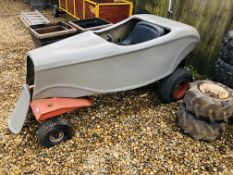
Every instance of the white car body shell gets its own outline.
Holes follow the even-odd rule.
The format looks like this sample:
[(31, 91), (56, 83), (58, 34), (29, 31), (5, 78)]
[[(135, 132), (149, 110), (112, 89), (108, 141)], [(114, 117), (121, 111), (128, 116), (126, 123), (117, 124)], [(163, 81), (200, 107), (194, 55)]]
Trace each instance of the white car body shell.
[[(34, 84), (33, 99), (53, 97), (64, 97), (73, 98), (98, 94), (129, 90), (144, 86), (157, 81), (167, 76), (173, 72), (181, 62), (196, 46), (200, 38), (199, 33), (193, 27), (174, 21), (164, 18), (151, 15), (135, 15), (119, 23), (98, 31), (88, 31), (63, 40), (28, 52), (28, 55), (33, 62), (35, 75)], [(163, 36), (149, 41), (133, 45), (123, 46), (125, 45), (119, 45), (109, 42), (97, 35), (100, 32), (110, 30), (125, 23), (134, 18), (136, 18), (168, 29), (170, 32)]]
[[(196, 46), (200, 39), (199, 33), (193, 27), (174, 21), (164, 18), (151, 15), (135, 15), (121, 22), (106, 28), (96, 31), (88, 31), (63, 40), (28, 52), (27, 57), (31, 64), (27, 64), (27, 81), (22, 90), (21, 96), (14, 110), (10, 116), (8, 126), (12, 133), (19, 134), (26, 119), (27, 113), (31, 100), (53, 97), (78, 98), (78, 97), (87, 96), (104, 93), (108, 93), (133, 89), (144, 86), (162, 79), (171, 74), (184, 59)], [(128, 22), (134, 19), (138, 19), (142, 21), (146, 21), (164, 28), (171, 31), (165, 35), (142, 43), (131, 45), (120, 45), (106, 41), (106, 40), (97, 34), (111, 30)], [(33, 93), (31, 98), (29, 90), (29, 86), (33, 85)], [(33, 82), (28, 81), (32, 78)]]

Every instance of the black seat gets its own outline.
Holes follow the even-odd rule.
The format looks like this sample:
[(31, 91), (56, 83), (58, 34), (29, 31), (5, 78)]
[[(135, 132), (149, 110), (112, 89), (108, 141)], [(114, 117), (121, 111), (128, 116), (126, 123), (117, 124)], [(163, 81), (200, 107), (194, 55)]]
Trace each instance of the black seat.
[(154, 39), (163, 35), (164, 33), (164, 29), (160, 27), (153, 24), (147, 22), (141, 21), (136, 24), (132, 31), (129, 35), (122, 43), (122, 45), (129, 45), (141, 43), (146, 41)]

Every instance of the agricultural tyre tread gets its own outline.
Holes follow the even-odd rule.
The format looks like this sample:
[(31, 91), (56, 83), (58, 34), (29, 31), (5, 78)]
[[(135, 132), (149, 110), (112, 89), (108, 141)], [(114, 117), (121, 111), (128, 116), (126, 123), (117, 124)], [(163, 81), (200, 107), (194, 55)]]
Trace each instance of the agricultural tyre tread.
[(221, 137), (225, 131), (226, 125), (225, 123), (210, 123), (203, 120), (197, 119), (194, 115), (194, 114), (190, 112), (185, 109), (185, 105), (186, 104), (182, 103), (179, 108), (177, 114), (177, 126), (181, 128), (185, 134), (189, 135), (190, 136), (195, 140), (206, 141), (213, 141)]
[(211, 77), (212, 80), (219, 82), (226, 85), (231, 88), (233, 88), (233, 66), (225, 62), (220, 58), (218, 58), (214, 65)]
[[(228, 119), (232, 116), (233, 112), (233, 91), (225, 85), (211, 81), (207, 80), (199, 80), (201, 81), (197, 81), (190, 84), (190, 88), (186, 93), (185, 97), (184, 98), (184, 102), (186, 105), (186, 109), (191, 112), (194, 113), (197, 118), (199, 118), (207, 120), (211, 122), (220, 121), (228, 122)], [(200, 88), (199, 88), (201, 84), (205, 84), (203, 83), (216, 85), (221, 88), (222, 88), (228, 93), (228, 97), (221, 99), (223, 98), (212, 97), (212, 96), (207, 94), (207, 93), (201, 92)], [(212, 93), (213, 92), (208, 92), (208, 93)]]
[(221, 57), (223, 61), (224, 61), (232, 66), (233, 66), (233, 30), (231, 30), (231, 31), (227, 33), (223, 40), (221, 47), (220, 57)]

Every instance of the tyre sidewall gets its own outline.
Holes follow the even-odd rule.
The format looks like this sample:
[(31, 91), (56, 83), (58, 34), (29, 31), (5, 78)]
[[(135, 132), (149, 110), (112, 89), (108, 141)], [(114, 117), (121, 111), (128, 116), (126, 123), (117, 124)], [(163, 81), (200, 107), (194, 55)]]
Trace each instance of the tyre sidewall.
[(64, 136), (60, 141), (55, 143), (56, 142), (51, 142), (49, 139), (50, 134), (55, 130), (55, 129), (53, 129), (51, 128), (45, 136), (45, 142), (48, 143), (48, 144), (53, 146), (60, 143), (70, 139), (71, 137), (71, 132), (72, 132), (68, 126), (65, 126), (59, 125), (54, 127), (56, 128), (56, 130), (63, 131), (64, 132)]
[(190, 136), (195, 140), (209, 141), (213, 141), (219, 138), (224, 133), (226, 125), (224, 124), (226, 123), (209, 123), (207, 122), (196, 118), (194, 114), (188, 111), (187, 110), (184, 103), (182, 103), (179, 108), (177, 114), (177, 125), (182, 129), (184, 133), (189, 135)]
[[(64, 142), (72, 138), (74, 131), (71, 125), (67, 124), (55, 124), (48, 128), (46, 126), (46, 128), (42, 126), (41, 131), (37, 133), (40, 144), (45, 147), (51, 147), (56, 145), (62, 142)], [(50, 134), (55, 131), (61, 131), (64, 133), (64, 137), (59, 141), (57, 142), (51, 142), (49, 139)]]
[(221, 50), (220, 55), (221, 57), (224, 61), (232, 66), (233, 66), (233, 31), (230, 31), (224, 38), (223, 42), (221, 46)]
[[(161, 81), (158, 90), (158, 94), (163, 102), (167, 103), (175, 101), (180, 99), (177, 99), (176, 99), (173, 94), (175, 89), (179, 83), (185, 80), (189, 81), (190, 83), (192, 80), (192, 76), (189, 72), (182, 68), (177, 68), (175, 72), (170, 75), (166, 78)], [(184, 97), (179, 98), (181, 99), (182, 98)]]
[[(195, 114), (196, 117), (208, 120), (209, 122), (222, 121), (227, 122), (230, 117), (232, 116), (233, 112), (233, 91), (225, 85), (206, 80), (201, 80), (190, 84), (190, 88), (187, 92), (184, 98), (184, 101), (186, 105), (186, 109), (191, 112)], [(203, 83), (208, 83), (215, 84), (223, 88), (229, 93), (229, 97), (226, 99), (219, 99), (213, 98), (202, 92), (199, 88), (199, 86)]]
[(228, 86), (231, 88), (233, 88), (233, 66), (232, 66), (229, 64), (225, 62), (220, 58), (218, 58), (214, 65), (214, 66), (211, 77), (212, 80), (219, 82)]

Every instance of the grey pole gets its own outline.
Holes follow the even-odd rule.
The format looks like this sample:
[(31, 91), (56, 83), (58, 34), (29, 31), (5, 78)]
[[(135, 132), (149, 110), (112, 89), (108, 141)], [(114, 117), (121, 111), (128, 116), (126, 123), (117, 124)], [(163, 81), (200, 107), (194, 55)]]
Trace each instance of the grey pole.
[(172, 9), (173, 1), (171, 0), (169, 0), (168, 11), (168, 18), (170, 18), (171, 20), (173, 12)]

